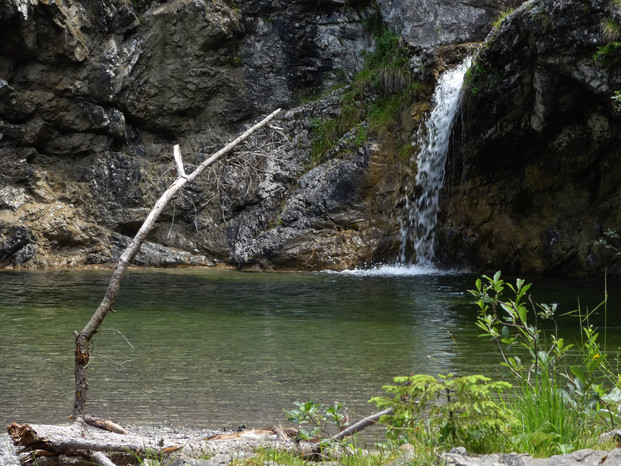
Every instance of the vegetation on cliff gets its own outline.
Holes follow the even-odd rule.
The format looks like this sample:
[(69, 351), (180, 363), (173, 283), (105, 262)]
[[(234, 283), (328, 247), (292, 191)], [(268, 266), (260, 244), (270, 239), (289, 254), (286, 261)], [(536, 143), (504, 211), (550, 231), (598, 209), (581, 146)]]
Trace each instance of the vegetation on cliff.
[(408, 68), (410, 51), (408, 47), (397, 34), (382, 26), (379, 17), (372, 16), (366, 20), (367, 30), (374, 35), (375, 49), (366, 53), (363, 69), (355, 75), (353, 82), (347, 85), (340, 101), (341, 105), (340, 112), (337, 117), (324, 120), (316, 120), (314, 127), (314, 141), (311, 151), (311, 157), (315, 163), (320, 162), (327, 153), (336, 146), (339, 140), (347, 133), (353, 131), (349, 136), (353, 141), (354, 145), (358, 146), (367, 141), (368, 136), (376, 136), (385, 131), (403, 109), (411, 105), (420, 94), (421, 86)]

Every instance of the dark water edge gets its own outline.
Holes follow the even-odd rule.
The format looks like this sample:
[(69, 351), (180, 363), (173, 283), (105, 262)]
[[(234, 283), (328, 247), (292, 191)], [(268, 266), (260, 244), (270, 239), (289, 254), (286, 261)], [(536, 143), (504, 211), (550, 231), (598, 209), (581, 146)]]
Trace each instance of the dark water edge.
[[(185, 426), (214, 429), (264, 426), (286, 423), (282, 408), (293, 408), (293, 401), (310, 399), (329, 404), (338, 401), (348, 406), (354, 419), (373, 413), (374, 409), (366, 400), (383, 392), (381, 386), (390, 382), (393, 376), (413, 373), (485, 373), (498, 376), (498, 359), (491, 345), (479, 337), (473, 323), (477, 312), (466, 290), (473, 287), (474, 274), (402, 273), (250, 273), (208, 269), (132, 270), (124, 280), (114, 314), (108, 316), (94, 342), (94, 359), (90, 365), (90, 411), (126, 424)], [(73, 396), (73, 331), (83, 327), (104, 294), (110, 271), (1, 272), (0, 281), (0, 421), (5, 424), (13, 422), (59, 423), (71, 413)], [(574, 309), (579, 295), (583, 308), (592, 308), (603, 298), (603, 282), (536, 278), (533, 291), (535, 301), (561, 302), (561, 309)], [(617, 286), (609, 287), (608, 326), (609, 347), (618, 345), (621, 323), (620, 293)], [(560, 327), (576, 336), (575, 320), (564, 320)], [(594, 323), (604, 321), (601, 311)]]

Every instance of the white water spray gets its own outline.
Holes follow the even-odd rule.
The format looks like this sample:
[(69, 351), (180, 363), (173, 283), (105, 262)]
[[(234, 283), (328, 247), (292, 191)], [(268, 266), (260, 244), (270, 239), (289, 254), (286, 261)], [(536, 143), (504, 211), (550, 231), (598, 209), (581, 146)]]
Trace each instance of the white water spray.
[[(461, 65), (444, 73), (439, 79), (433, 97), (433, 109), (426, 122), (425, 126), (419, 133), (416, 144), (421, 148), (416, 160), (417, 172), (414, 185), (408, 188), (401, 226), (400, 238), (401, 242), (399, 260), (400, 264), (407, 264), (410, 246), (415, 256), (415, 265), (426, 268), (433, 267), (435, 230), (437, 221), (439, 192), (444, 182), (445, 163), (455, 116), (457, 112), (464, 78), (471, 61), (469, 57)], [(414, 192), (419, 194), (414, 197)]]

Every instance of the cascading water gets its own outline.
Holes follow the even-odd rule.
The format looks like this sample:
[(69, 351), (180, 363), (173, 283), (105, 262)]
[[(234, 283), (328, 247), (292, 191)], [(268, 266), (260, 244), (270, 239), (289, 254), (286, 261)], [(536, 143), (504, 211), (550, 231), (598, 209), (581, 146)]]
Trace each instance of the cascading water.
[(388, 276), (407, 276), (442, 273), (433, 265), (435, 230), (439, 208), (439, 192), (443, 185), (446, 159), (453, 125), (459, 104), (464, 78), (472, 60), (468, 57), (461, 65), (444, 73), (439, 79), (432, 98), (433, 109), (425, 123), (419, 130), (417, 140), (413, 143), (421, 149), (416, 158), (417, 175), (408, 180), (400, 232), (400, 249), (398, 261), (395, 265), (385, 265), (370, 269), (347, 270), (341, 273), (367, 276), (371, 275)]
[(446, 72), (439, 78), (433, 97), (433, 109), (426, 122), (425, 127), (420, 129), (416, 144), (420, 149), (416, 161), (417, 172), (414, 182), (407, 188), (403, 218), (402, 216), (400, 238), (401, 242), (399, 260), (400, 264), (404, 265), (412, 262), (410, 258), (415, 257), (414, 264), (421, 267), (433, 267), (435, 230), (437, 220), (439, 192), (443, 185), (446, 158), (452, 129), (460, 98), (464, 77), (471, 61), (469, 57), (459, 66)]

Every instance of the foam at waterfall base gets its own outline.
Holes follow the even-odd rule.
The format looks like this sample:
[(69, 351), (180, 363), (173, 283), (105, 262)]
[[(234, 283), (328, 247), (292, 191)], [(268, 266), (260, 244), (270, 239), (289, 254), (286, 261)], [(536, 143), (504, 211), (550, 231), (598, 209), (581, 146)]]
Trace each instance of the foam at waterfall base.
[(328, 272), (331, 273), (337, 273), (345, 275), (373, 277), (371, 276), (386, 277), (405, 277), (427, 275), (443, 275), (460, 273), (454, 270), (444, 270), (436, 268), (432, 266), (410, 265), (393, 264), (391, 265), (382, 265), (367, 269), (357, 269), (345, 270), (338, 272)]

